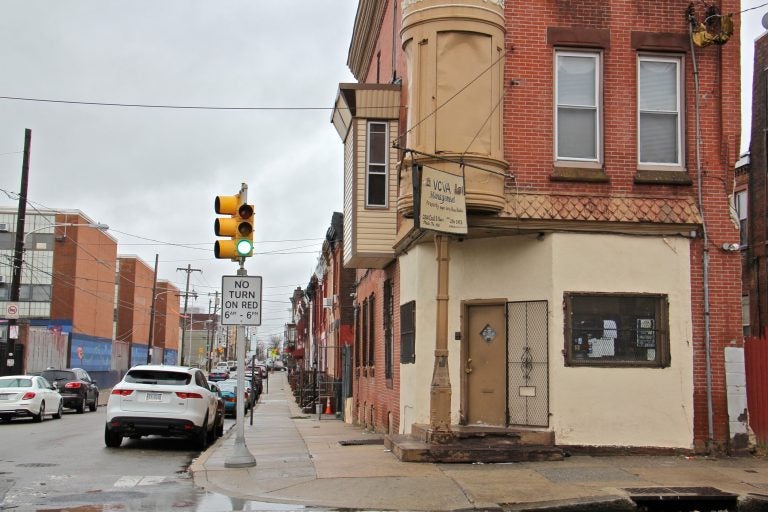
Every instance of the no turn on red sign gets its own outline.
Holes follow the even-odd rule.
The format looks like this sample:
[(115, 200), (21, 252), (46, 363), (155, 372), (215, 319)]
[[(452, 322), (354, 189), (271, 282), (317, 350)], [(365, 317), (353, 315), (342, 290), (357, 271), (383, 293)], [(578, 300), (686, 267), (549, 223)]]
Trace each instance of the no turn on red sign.
[(261, 326), (262, 276), (222, 276), (222, 314), (221, 325), (228, 325)]

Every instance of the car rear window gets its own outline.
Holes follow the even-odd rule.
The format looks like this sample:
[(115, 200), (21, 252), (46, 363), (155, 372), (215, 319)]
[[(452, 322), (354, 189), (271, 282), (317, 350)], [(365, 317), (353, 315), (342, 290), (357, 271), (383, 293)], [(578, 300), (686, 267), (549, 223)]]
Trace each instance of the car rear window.
[(50, 382), (65, 381), (73, 381), (78, 379), (73, 371), (59, 370), (45, 370), (40, 375)]
[(179, 385), (188, 385), (191, 381), (191, 375), (187, 373), (158, 370), (134, 370), (127, 373), (124, 380), (129, 383), (146, 384)]
[(0, 378), (0, 388), (13, 388), (32, 387), (32, 379), (16, 378)]

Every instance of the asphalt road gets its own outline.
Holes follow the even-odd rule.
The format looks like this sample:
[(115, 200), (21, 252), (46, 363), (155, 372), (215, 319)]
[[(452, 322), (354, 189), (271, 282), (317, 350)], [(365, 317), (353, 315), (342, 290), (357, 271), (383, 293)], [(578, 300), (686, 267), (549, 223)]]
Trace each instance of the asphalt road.
[[(0, 424), (0, 510), (154, 510), (234, 510), (230, 500), (222, 496), (213, 496), (195, 488), (186, 468), (199, 453), (189, 441), (154, 437), (137, 440), (124, 439), (122, 446), (116, 449), (106, 448), (104, 442), (105, 409), (101, 406), (97, 411), (80, 414), (66, 410), (63, 419), (55, 420), (48, 417), (41, 424), (25, 419), (16, 419), (8, 424)], [(225, 430), (233, 421), (227, 419)]]

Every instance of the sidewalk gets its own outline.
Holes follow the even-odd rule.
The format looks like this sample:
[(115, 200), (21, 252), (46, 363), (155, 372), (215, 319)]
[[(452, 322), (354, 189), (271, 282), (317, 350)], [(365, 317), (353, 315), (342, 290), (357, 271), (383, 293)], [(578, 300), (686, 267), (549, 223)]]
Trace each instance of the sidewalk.
[[(401, 462), (380, 444), (369, 444), (381, 438), (328, 416), (322, 418), (302, 413), (295, 403), (284, 372), (270, 374), (269, 393), (262, 395), (254, 414), (254, 425), (250, 426), (246, 415), (245, 442), (258, 463), (255, 467), (240, 469), (225, 468), (224, 461), (232, 451), (236, 434), (234, 427), (195, 461), (190, 468), (196, 484), (208, 490), (247, 500), (333, 508), (388, 510), (456, 510), (479, 509), (528, 510), (635, 510), (628, 488), (687, 487), (711, 487), (740, 496), (740, 510), (768, 510), (768, 459), (750, 457), (714, 459), (699, 457), (651, 456), (620, 456), (608, 457), (574, 456), (558, 462), (498, 464), (438, 464)], [(353, 441), (351, 445), (342, 446), (339, 441)]]

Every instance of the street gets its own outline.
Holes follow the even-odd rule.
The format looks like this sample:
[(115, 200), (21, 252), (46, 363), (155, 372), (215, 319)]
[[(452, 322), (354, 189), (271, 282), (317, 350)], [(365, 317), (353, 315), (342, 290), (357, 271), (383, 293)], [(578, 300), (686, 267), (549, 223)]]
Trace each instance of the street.
[[(0, 426), (0, 434), (3, 446), (0, 457), (0, 510), (56, 510), (76, 508), (80, 510), (113, 510), (116, 505), (122, 510), (230, 510), (242, 508), (224, 496), (210, 494), (195, 488), (187, 470), (189, 463), (200, 454), (187, 440), (154, 437), (137, 440), (125, 439), (119, 449), (106, 449), (103, 438), (105, 411), (101, 406), (97, 411), (80, 414), (66, 410), (62, 419), (53, 421), (49, 416), (42, 424), (21, 418)], [(226, 419), (225, 429), (229, 429), (234, 420)]]

